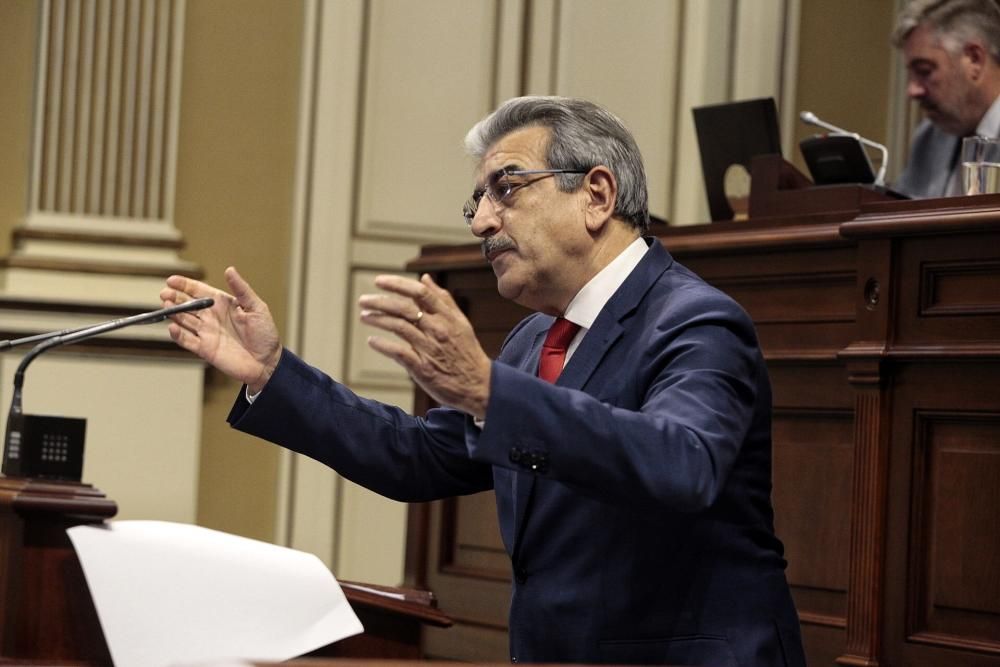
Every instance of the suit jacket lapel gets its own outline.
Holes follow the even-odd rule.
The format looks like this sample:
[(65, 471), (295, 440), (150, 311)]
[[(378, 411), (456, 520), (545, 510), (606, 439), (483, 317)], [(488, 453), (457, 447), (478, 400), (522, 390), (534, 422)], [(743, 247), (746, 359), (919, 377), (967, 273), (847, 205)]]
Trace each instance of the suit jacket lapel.
[[(624, 332), (621, 321), (639, 306), (643, 297), (664, 271), (669, 267), (673, 260), (658, 240), (654, 239), (650, 249), (629, 276), (604, 307), (556, 381), (557, 386), (581, 389), (594, 372), (608, 351)], [(521, 540), (536, 481), (536, 474), (513, 472), (513, 496), (515, 500), (515, 519), (514, 546), (512, 556), (516, 559), (521, 544)], [(529, 367), (520, 369), (530, 373), (536, 373), (540, 352), (548, 327), (537, 333), (532, 345), (531, 354), (527, 355)]]
[(583, 388), (609, 350), (625, 331), (621, 321), (638, 307), (646, 293), (672, 261), (671, 256), (655, 238), (651, 248), (621, 286), (606, 304), (572, 356), (557, 381), (556, 385), (579, 389)]

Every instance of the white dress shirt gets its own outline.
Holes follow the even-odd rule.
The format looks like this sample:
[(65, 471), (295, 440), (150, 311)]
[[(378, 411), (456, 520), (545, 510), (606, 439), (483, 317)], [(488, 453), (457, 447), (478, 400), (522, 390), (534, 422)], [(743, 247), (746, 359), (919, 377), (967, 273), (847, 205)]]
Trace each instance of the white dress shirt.
[(603, 308), (641, 260), (649, 248), (641, 236), (635, 240), (613, 260), (593, 277), (574, 297), (568, 305), (563, 317), (581, 327), (569, 345), (564, 362), (564, 366), (569, 360)]

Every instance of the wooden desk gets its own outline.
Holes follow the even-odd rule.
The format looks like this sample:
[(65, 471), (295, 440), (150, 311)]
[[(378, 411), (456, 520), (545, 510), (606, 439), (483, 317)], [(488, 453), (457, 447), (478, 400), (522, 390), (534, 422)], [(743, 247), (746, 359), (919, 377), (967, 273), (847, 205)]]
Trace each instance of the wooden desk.
[[(799, 611), (810, 665), (1000, 665), (1000, 370), (1000, 196), (896, 202), (858, 192), (855, 186), (848, 204), (832, 212), (795, 213), (811, 197), (800, 192), (758, 212), (757, 220), (670, 229), (658, 236), (674, 257), (740, 302), (754, 318), (774, 386), (774, 501), (778, 534), (787, 547), (788, 576)], [(475, 496), (411, 508), (407, 574), (413, 584), (432, 587), (457, 624), (450, 637), (427, 632), (429, 655), (477, 660), (503, 660), (509, 565), (501, 547), (485, 527), (496, 525), (492, 500)], [(409, 269), (429, 272), (463, 304), (489, 353), (495, 353), (506, 332), (526, 312), (496, 295), (494, 278), (475, 245), (426, 248)], [(418, 407), (430, 404), (418, 393)], [(827, 200), (839, 196), (824, 189)]]
[(425, 625), (446, 629), (452, 625), (451, 619), (436, 608), (436, 600), (429, 591), (346, 582), (341, 582), (344, 593), (365, 629), (364, 633), (341, 640), (308, 654), (313, 657), (326, 657), (395, 660), (415, 660), (423, 657), (421, 645), (421, 629)]
[[(111, 665), (111, 658), (82, 569), (65, 529), (76, 525), (101, 522), (117, 513), (116, 504), (90, 485), (0, 477), (0, 665)], [(364, 626), (366, 632), (316, 650), (310, 655), (358, 658), (415, 659), (422, 657), (420, 643), (423, 624), (446, 629), (452, 621), (435, 607), (434, 597), (426, 591), (345, 582), (342, 589)]]
[(86, 523), (99, 523), (117, 512), (116, 504), (90, 485), (0, 477), (0, 625), (3, 633), (0, 645), (0, 658), (16, 662), (35, 659), (41, 661), (78, 661), (82, 664), (108, 665), (111, 661), (81, 567), (66, 533), (66, 528)]

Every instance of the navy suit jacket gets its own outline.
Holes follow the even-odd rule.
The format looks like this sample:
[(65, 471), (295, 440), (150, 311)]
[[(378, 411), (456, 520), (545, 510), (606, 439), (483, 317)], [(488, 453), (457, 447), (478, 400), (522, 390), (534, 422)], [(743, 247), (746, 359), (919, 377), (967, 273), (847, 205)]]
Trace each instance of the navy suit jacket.
[(920, 124), (914, 133), (908, 160), (903, 170), (893, 187), (896, 191), (914, 198), (931, 198), (948, 196), (948, 184), (957, 160), (962, 138), (942, 131), (925, 118)]
[(771, 502), (771, 399), (767, 373), (749, 316), (732, 300), (674, 261), (657, 241), (603, 309), (554, 386), (535, 377), (541, 344), (553, 318), (537, 313), (512, 330), (492, 368), (488, 413), (482, 430), (464, 413), (442, 407), (421, 417), (360, 397), (286, 351), (275, 373), (252, 407), (239, 398), (229, 419), (234, 426), (321, 461), (357, 483), (400, 501), (422, 501), (494, 488), (503, 540), (514, 567), (509, 629), (511, 657), (521, 662), (591, 662), (723, 666), (804, 665), (798, 622), (784, 574), (782, 547), (773, 530)]

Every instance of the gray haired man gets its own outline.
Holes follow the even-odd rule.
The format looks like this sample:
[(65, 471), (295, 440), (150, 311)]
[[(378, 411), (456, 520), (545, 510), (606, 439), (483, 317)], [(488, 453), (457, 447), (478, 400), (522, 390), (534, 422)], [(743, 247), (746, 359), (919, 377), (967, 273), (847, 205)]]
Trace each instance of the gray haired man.
[(914, 0), (899, 13), (892, 38), (893, 44), (902, 51), (908, 72), (907, 96), (918, 102), (926, 117), (915, 132), (908, 161), (893, 189), (916, 198), (951, 196), (961, 193), (961, 177), (958, 159), (962, 137), (976, 134), (995, 137), (1000, 135), (1000, 5), (994, 0)]
[(171, 276), (160, 296), (166, 304), (210, 295), (216, 302), (210, 310), (175, 317), (169, 331), (176, 342), (245, 384), (228, 420), (234, 427), (321, 461), (357, 483), (396, 500), (418, 502), (493, 489), (499, 528), (511, 561), (510, 658), (514, 662), (805, 667), (798, 619), (785, 575), (783, 548), (774, 531), (771, 501), (771, 391), (752, 321), (736, 303), (675, 261), (657, 238), (643, 236), (648, 220), (646, 180), (638, 147), (625, 126), (611, 112), (584, 100), (533, 96), (510, 100), (472, 129), (465, 143), (477, 162), (473, 192), (463, 208), (463, 222), (480, 242), (502, 296), (535, 311), (513, 328), (495, 361), (486, 354), (461, 308), (431, 277), (379, 276), (375, 285), (383, 292), (360, 297), (361, 320), (395, 336), (373, 336), (369, 345), (397, 362), (441, 406), (420, 417), (358, 395), (283, 348), (269, 309), (232, 267), (225, 274), (232, 295), (183, 276)]

